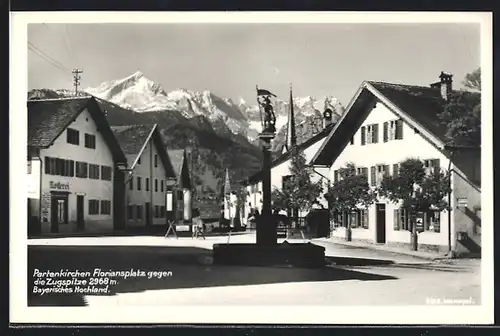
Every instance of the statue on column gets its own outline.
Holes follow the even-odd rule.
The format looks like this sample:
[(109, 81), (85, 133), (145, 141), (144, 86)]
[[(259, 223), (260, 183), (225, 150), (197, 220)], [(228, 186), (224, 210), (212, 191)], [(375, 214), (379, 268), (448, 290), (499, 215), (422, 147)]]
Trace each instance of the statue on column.
[(275, 125), (276, 119), (273, 107), (271, 103), (270, 97), (271, 96), (267, 95), (260, 100), (259, 99), (259, 104), (261, 105), (264, 110), (264, 128), (263, 132), (266, 133), (275, 133), (276, 129)]

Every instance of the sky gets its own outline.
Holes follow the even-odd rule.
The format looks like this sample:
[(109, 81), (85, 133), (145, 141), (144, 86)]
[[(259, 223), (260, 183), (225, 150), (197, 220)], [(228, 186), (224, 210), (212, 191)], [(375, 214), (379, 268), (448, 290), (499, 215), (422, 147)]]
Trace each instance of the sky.
[(427, 85), (438, 80), (441, 71), (453, 73), (455, 88), (460, 88), (462, 79), (480, 65), (480, 24), (433, 23), (407, 24), (286, 23), (276, 24), (211, 23), (129, 24), (30, 24), (28, 28), (28, 43), (57, 62), (57, 66), (30, 50), (28, 54), (28, 88), (73, 89), (73, 80), (70, 69), (82, 68), (81, 88), (95, 87), (103, 82), (126, 77), (139, 70), (148, 78), (161, 85), (166, 92), (183, 88), (195, 91), (209, 90), (217, 95), (238, 101), (242, 98), (249, 103), (255, 102), (255, 86), (267, 89), (286, 100), (289, 95), (289, 88), (292, 83), (294, 96), (312, 96), (319, 99), (328, 95), (338, 98), (346, 107), (363, 80), (369, 80), (418, 85)]

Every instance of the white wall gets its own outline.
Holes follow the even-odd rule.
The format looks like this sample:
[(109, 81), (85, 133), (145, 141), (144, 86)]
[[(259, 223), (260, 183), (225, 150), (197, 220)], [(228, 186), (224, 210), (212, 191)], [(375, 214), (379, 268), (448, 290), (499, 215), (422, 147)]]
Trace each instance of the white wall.
[[(133, 190), (130, 190), (130, 186), (128, 182), (126, 187), (127, 197), (125, 204), (134, 205), (133, 218), (127, 220), (127, 226), (146, 226), (145, 210), (147, 201), (151, 203), (152, 225), (161, 225), (166, 224), (166, 220), (165, 216), (158, 218), (154, 218), (155, 206), (164, 206), (166, 211), (166, 171), (154, 142), (150, 139), (140, 157), (140, 162), (135, 165), (131, 178), (133, 179)], [(136, 205), (142, 205), (142, 219), (137, 219)], [(141, 177), (141, 190), (137, 190), (137, 177)], [(158, 182), (158, 190), (155, 192), (154, 184), (155, 178)], [(149, 179), (149, 191), (146, 191), (146, 179)], [(157, 167), (154, 166), (155, 155), (157, 155)], [(161, 189), (161, 181), (163, 181), (163, 193)], [(130, 165), (134, 162), (129, 158)], [(151, 202), (151, 193), (153, 197)]]
[[(406, 123), (403, 123), (403, 139), (383, 142), (383, 122), (398, 119), (396, 115), (379, 102), (365, 120), (362, 126), (379, 123), (379, 138), (378, 143), (361, 146), (361, 126), (356, 132), (354, 136), (354, 144), (347, 144), (340, 155), (330, 168), (329, 176), (332, 182), (334, 178), (334, 170), (344, 167), (347, 163), (352, 162), (358, 167), (367, 167), (370, 179), (370, 167), (380, 164), (390, 165), (390, 173), (392, 174), (393, 165), (411, 157), (423, 160), (428, 159), (439, 159), (441, 168), (446, 171), (450, 160)], [(406, 231), (393, 231), (393, 218), (394, 210), (397, 206), (380, 198), (381, 203), (386, 203), (386, 241), (410, 243), (410, 233)], [(441, 212), (441, 229), (439, 233), (431, 232), (424, 232), (419, 234), (419, 243), (433, 245), (448, 245), (447, 212)], [(369, 229), (355, 228), (352, 235), (353, 239), (364, 239), (375, 241), (376, 234), (375, 211), (375, 204), (369, 208)], [(333, 232), (334, 236), (344, 237), (344, 230), (340, 228)]]
[[(84, 194), (84, 210), (85, 230), (90, 231), (113, 230), (113, 177), (111, 181), (99, 179), (57, 176), (53, 175), (46, 175), (44, 166), (42, 164), (42, 199), (44, 194), (51, 194), (50, 182), (69, 183), (68, 216), (69, 224), (62, 224), (58, 226), (61, 233), (74, 230), (76, 223), (76, 194), (80, 193)], [(92, 164), (103, 165), (112, 167), (114, 175), (114, 165), (111, 152), (88, 111), (84, 110), (69, 127), (80, 131), (80, 145), (75, 145), (67, 143), (67, 135), (66, 130), (57, 138), (52, 146), (46, 149), (40, 150), (40, 156), (44, 163), (46, 156), (77, 161), (82, 161)], [(88, 215), (90, 199), (111, 201), (111, 214), (107, 215)], [(96, 149), (85, 148), (84, 135), (85, 133), (96, 135)], [(42, 222), (42, 233), (50, 232), (50, 201), (47, 206), (48, 212), (47, 222)], [(37, 173), (34, 168), (32, 172), (30, 180), (36, 179)], [(76, 162), (75, 164), (75, 175), (76, 173)]]

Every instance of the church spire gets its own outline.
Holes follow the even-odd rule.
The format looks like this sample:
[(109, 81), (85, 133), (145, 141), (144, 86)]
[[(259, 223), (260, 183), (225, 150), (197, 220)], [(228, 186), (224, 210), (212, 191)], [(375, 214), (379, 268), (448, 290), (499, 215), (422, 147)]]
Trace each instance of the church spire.
[(294, 108), (292, 90), (292, 86), (290, 83), (290, 97), (289, 101), (288, 122), (287, 128), (286, 149), (287, 151), (291, 150), (296, 144), (296, 132), (295, 125), (294, 112)]

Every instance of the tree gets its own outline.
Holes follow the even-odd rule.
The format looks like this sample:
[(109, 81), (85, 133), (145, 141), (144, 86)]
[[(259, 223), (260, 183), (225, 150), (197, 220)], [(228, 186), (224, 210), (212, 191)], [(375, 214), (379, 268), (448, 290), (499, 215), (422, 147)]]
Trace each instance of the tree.
[(456, 145), (479, 146), (481, 143), (481, 97), (480, 93), (481, 80), (481, 76), (480, 68), (475, 71), (466, 75), (463, 84), (468, 88), (479, 91), (480, 92), (459, 91), (452, 91), (443, 111), (437, 116), (441, 119), (441, 123), (446, 129), (446, 137), (450, 145)]
[[(313, 204), (321, 194), (323, 188), (321, 181), (316, 182), (312, 181), (312, 175), (314, 174), (311, 167), (307, 165), (304, 153), (293, 147), (291, 155), (291, 162), (289, 167), (290, 173), (289, 179), (284, 184), (282, 189), (274, 189), (271, 196), (274, 208), (287, 209), (295, 209), (299, 211), (305, 211), (311, 209)], [(295, 211), (295, 217), (299, 214)]]
[[(333, 213), (343, 213), (345, 212), (350, 213), (360, 207), (367, 208), (376, 201), (378, 193), (369, 186), (367, 174), (358, 174), (355, 166), (353, 163), (349, 163), (344, 167), (339, 169), (339, 176), (337, 181), (330, 185), (325, 197), (329, 203), (329, 207)], [(352, 232), (350, 216), (349, 216), (346, 225), (346, 238), (349, 242), (351, 240)]]
[(466, 74), (465, 78), (462, 82), (463, 85), (467, 88), (478, 91), (481, 91), (481, 68), (479, 67), (471, 73), (467, 74)]
[(398, 173), (395, 175), (385, 175), (378, 189), (379, 196), (387, 198), (390, 202), (401, 205), (401, 208), (405, 209), (409, 219), (413, 250), (417, 250), (418, 244), (417, 230), (415, 220), (415, 216), (417, 212), (425, 212), (432, 210), (442, 211), (448, 209), (448, 205), (444, 198), (451, 192), (449, 180), (449, 172), (444, 172), (440, 169), (436, 168), (429, 173), (425, 170), (423, 162), (415, 158), (409, 158), (399, 163)]

